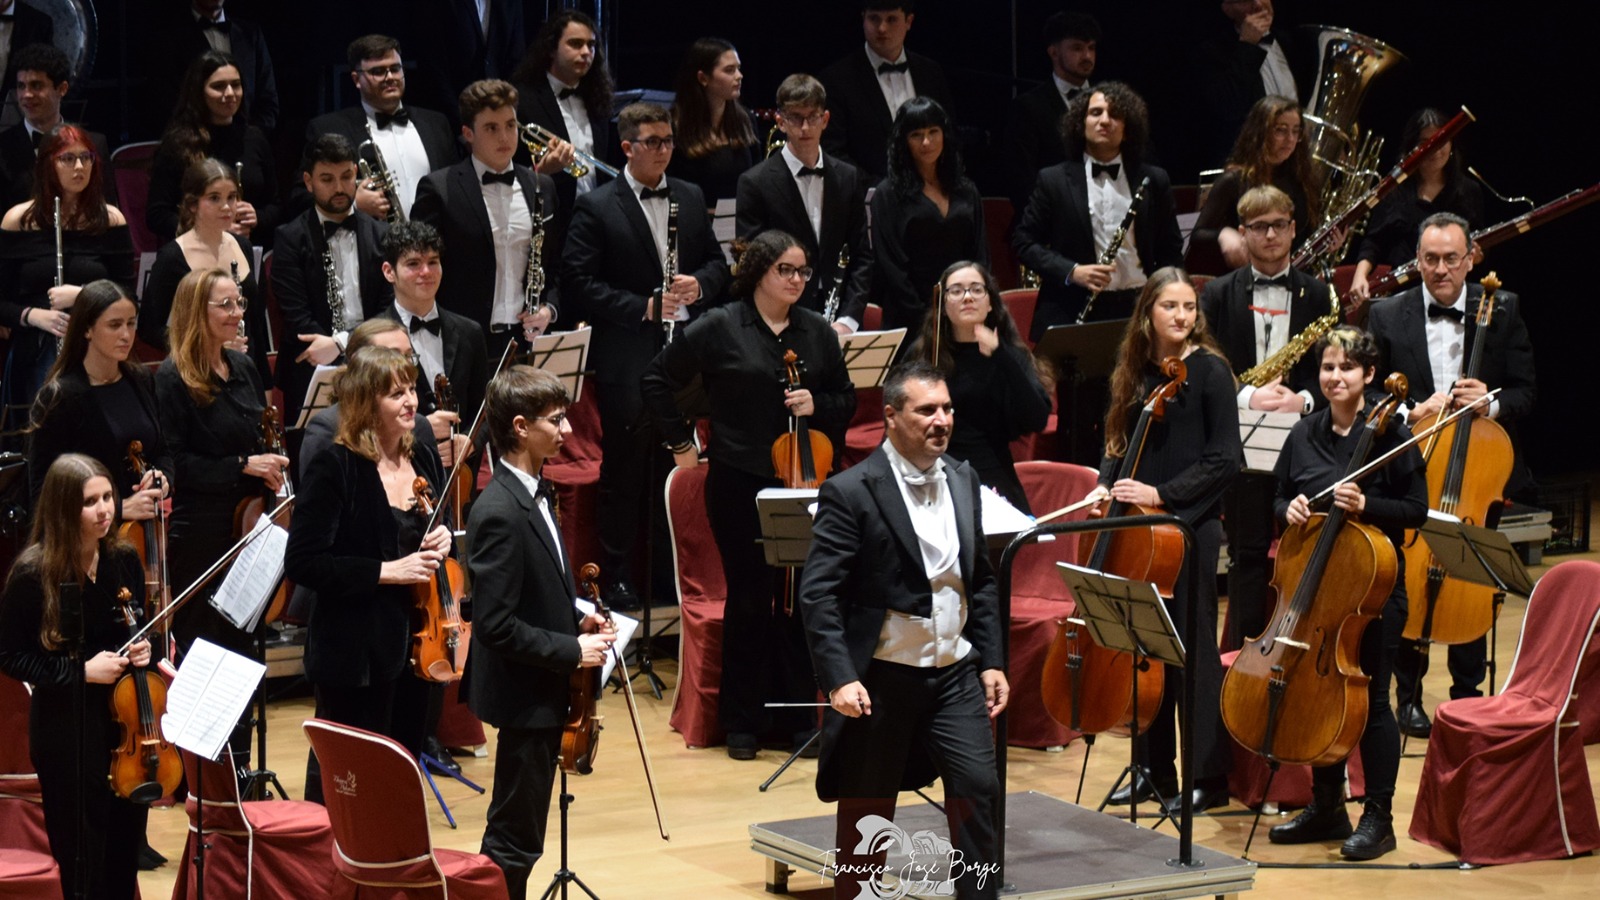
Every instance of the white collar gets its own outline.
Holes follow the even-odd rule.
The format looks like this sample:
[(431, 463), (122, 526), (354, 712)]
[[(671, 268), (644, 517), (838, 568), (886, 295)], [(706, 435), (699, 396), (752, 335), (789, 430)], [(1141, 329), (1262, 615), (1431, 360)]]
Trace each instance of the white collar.
[(653, 186), (644, 184), (633, 175), (630, 168), (625, 165), (623, 168), (625, 178), (630, 188), (636, 196), (644, 189), (658, 190), (667, 186), (667, 180), (664, 173), (659, 183)]
[[(806, 165), (791, 151), (786, 143), (780, 152), (792, 176), (798, 177), (799, 170)], [(817, 164), (811, 168), (820, 170), (824, 168), (825, 156), (819, 148)]]
[(943, 471), (946, 467), (946, 462), (942, 456), (926, 471), (920, 470), (900, 453), (886, 436), (882, 445), (891, 468), (898, 480), (903, 481), (906, 475), (922, 474), (930, 475)]
[(469, 156), (473, 167), (480, 182), (485, 173), (502, 174), (515, 171), (515, 164), (513, 161), (504, 171), (496, 172), (488, 167), (487, 164), (475, 156)]
[(1468, 292), (1468, 285), (1464, 281), (1462, 287), (1456, 298), (1448, 303), (1444, 303), (1435, 298), (1428, 286), (1424, 282), (1423, 291), (1424, 309), (1432, 302), (1447, 308), (1465, 307), (1464, 302)]
[(1063, 79), (1052, 71), (1051, 76), (1058, 92), (1063, 95), (1067, 94), (1070, 91), (1088, 91), (1090, 88), (1090, 83), (1087, 79), (1082, 85), (1075, 85)]
[(871, 49), (870, 45), (864, 43), (864, 47), (872, 70), (876, 75), (879, 66), (884, 63), (899, 64), (908, 62), (908, 55), (903, 45), (901, 51), (897, 59), (890, 60), (880, 56)]
[[(402, 322), (409, 328), (410, 320), (417, 316), (400, 304), (398, 298), (394, 303), (394, 307)], [(419, 316), (422, 321), (430, 321), (441, 318), (439, 305), (436, 300), (428, 312)]]

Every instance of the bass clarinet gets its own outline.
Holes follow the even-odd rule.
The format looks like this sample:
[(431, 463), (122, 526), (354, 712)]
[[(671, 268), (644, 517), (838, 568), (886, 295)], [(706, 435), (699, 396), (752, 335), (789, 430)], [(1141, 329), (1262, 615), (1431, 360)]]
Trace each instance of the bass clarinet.
[(836, 274), (825, 302), (823, 313), (829, 323), (834, 322), (837, 317), (842, 290), (850, 260), (850, 249), (848, 243), (841, 246), (837, 262)]
[[(1149, 183), (1149, 177), (1145, 176), (1141, 181), (1133, 196), (1126, 214), (1116, 230), (1111, 236), (1106, 248), (1097, 261), (1098, 265), (1106, 266), (1113, 265), (1127, 235), (1134, 223)], [(1092, 310), (1093, 303), (1101, 291), (1097, 290), (1091, 292), (1083, 308), (1077, 316), (1076, 323), (1083, 324)]]
[[(667, 252), (664, 267), (664, 276), (660, 302), (664, 303), (666, 295), (671, 289), (673, 281), (678, 273), (678, 220), (679, 206), (675, 200), (670, 200), (668, 208), (667, 239)], [(675, 314), (670, 318), (664, 317), (663, 327), (666, 343), (670, 344), (674, 337), (676, 318)]]

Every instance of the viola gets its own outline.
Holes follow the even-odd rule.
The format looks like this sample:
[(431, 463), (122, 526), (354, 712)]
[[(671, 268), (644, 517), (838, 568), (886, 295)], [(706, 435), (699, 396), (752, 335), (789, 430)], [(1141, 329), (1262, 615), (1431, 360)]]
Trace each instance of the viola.
[[(152, 678), (147, 667), (131, 667), (114, 685), (110, 700), (111, 710), (121, 729), (122, 739), (112, 753), (109, 775), (110, 786), (116, 794), (134, 803), (150, 805), (172, 794), (183, 775), (182, 761), (176, 746), (166, 741), (160, 729), (160, 722), (166, 708), (166, 683), (159, 677)], [(127, 588), (123, 586), (118, 593), (122, 616), (132, 635), (137, 636), (139, 631), (139, 613)]]
[[(274, 507), (279, 498), (292, 498), (294, 494), (293, 486), (285, 470), (283, 487), (278, 494), (264, 490), (259, 494), (241, 501), (236, 508), (234, 515), (234, 538), (241, 538), (251, 533), (261, 516)], [(258, 442), (259, 452), (286, 456), (280, 412), (275, 405), (269, 404), (263, 409), (258, 426)], [(289, 580), (282, 579), (262, 616), (263, 623), (274, 623), (282, 616), (292, 592)], [(282, 526), (289, 527), (287, 518)]]
[[(464, 595), (465, 579), (461, 564), (453, 557), (446, 557), (430, 580), (413, 586), (414, 622), (411, 649), (412, 665), (418, 677), (431, 682), (447, 683), (459, 680), (464, 670), (470, 645), (471, 625), (461, 618), (459, 598)], [(428, 529), (433, 529), (436, 506), (431, 487), (426, 478), (419, 476), (412, 482), (415, 498), (421, 512), (430, 519)]]
[[(1486, 416), (1474, 416), (1469, 421), (1447, 424), (1422, 445), (1431, 508), (1457, 516), (1467, 523), (1492, 527), (1504, 502), (1501, 493), (1512, 472), (1515, 451), (1503, 426)], [(1465, 582), (1449, 576), (1417, 530), (1409, 530), (1404, 547), (1407, 594), (1410, 600), (1404, 638), (1423, 642), (1422, 653), (1430, 642), (1461, 644), (1483, 637), (1495, 622), (1503, 597), (1493, 587)], [(1495, 309), (1495, 295), (1501, 284), (1493, 271), (1481, 281), (1485, 290), (1475, 315), (1476, 330), (1464, 378), (1477, 379)], [(1440, 422), (1449, 412), (1445, 409), (1419, 423), (1419, 431)], [(1469, 459), (1473, 477), (1465, 478)]]
[[(602, 666), (579, 667), (569, 677), (567, 718), (563, 728), (559, 759), (561, 769), (570, 774), (584, 775), (591, 774), (600, 734), (603, 729), (603, 717), (596, 714), (597, 702), (601, 687)], [(580, 568), (579, 577), (582, 590), (599, 611), (609, 618), (609, 610), (605, 607), (598, 588), (599, 566), (593, 563), (588, 563)]]
[[(1041, 690), (1047, 711), (1062, 725), (1085, 734), (1111, 733), (1128, 734), (1135, 723), (1141, 732), (1150, 728), (1163, 700), (1165, 680), (1164, 666), (1158, 661), (1142, 660), (1135, 676), (1135, 664), (1128, 653), (1109, 650), (1093, 642), (1083, 622), (1070, 618), (1057, 620), (1057, 634), (1047, 654)], [(1135, 580), (1155, 583), (1163, 596), (1172, 597), (1182, 564), (1185, 545), (1177, 526), (1164, 525), (1149, 528), (1102, 532), (1080, 544), (1080, 563), (1089, 568)], [(1167, 357), (1159, 367), (1168, 380), (1155, 388), (1144, 403), (1117, 473), (1117, 480), (1134, 477), (1152, 424), (1163, 420), (1166, 404), (1179, 393), (1187, 376), (1186, 365), (1178, 357)], [(1158, 513), (1162, 510), (1113, 501), (1101, 513), (1106, 519)], [(1137, 710), (1132, 705), (1135, 680), (1139, 691)]]
[[(1370, 678), (1359, 669), (1359, 647), (1367, 624), (1379, 614), (1397, 579), (1398, 556), (1395, 547), (1380, 529), (1362, 522), (1335, 506), (1329, 512), (1313, 514), (1307, 522), (1286, 529), (1279, 543), (1273, 579), (1279, 601), (1263, 633), (1247, 641), (1224, 678), (1220, 705), (1224, 723), (1236, 741), (1274, 764), (1327, 765), (1346, 758), (1366, 727), (1368, 708), (1367, 685)], [(1405, 377), (1395, 372), (1384, 382), (1388, 395), (1367, 416), (1343, 482), (1352, 479), (1408, 392)]]
[[(119, 529), (119, 537), (134, 547), (145, 575), (146, 605), (156, 610), (164, 608), (170, 600), (167, 573), (167, 541), (166, 514), (164, 506), (158, 500), (153, 520), (124, 522)], [(127, 450), (127, 461), (131, 471), (140, 482), (150, 468), (143, 457), (143, 446), (140, 440), (131, 440)], [(157, 488), (162, 486), (161, 473), (156, 471), (151, 485)]]
[[(462, 460), (453, 460), (451, 471), (453, 478), (450, 488), (451, 503), (450, 508), (457, 524), (464, 522), (464, 506), (474, 486), (475, 473)], [(435, 377), (434, 388), (435, 404), (438, 410), (459, 413), (459, 406), (448, 377), (441, 373)], [(457, 433), (456, 425), (452, 424), (450, 430), (450, 438), (452, 442)]]
[[(830, 440), (824, 434), (809, 430), (806, 416), (792, 415), (790, 421), (789, 430), (773, 442), (771, 453), (776, 474), (786, 488), (816, 488), (825, 480), (832, 467), (834, 450)], [(783, 381), (787, 391), (802, 390), (801, 373), (803, 366), (793, 349), (784, 352)]]

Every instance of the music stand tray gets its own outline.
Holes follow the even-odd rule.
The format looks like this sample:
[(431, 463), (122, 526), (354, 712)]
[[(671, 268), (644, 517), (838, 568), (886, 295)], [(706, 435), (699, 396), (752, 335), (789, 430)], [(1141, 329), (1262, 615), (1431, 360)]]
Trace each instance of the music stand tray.
[(536, 368), (548, 371), (562, 380), (575, 404), (580, 400), (593, 329), (586, 326), (573, 331), (547, 333), (535, 337), (528, 355), (528, 363)]
[(1172, 666), (1183, 667), (1186, 659), (1185, 648), (1168, 611), (1153, 583), (1135, 581), (1064, 562), (1058, 562), (1057, 567), (1076, 603), (1076, 617), (1083, 619), (1093, 640), (1102, 647), (1156, 660)]
[(849, 376), (855, 388), (866, 389), (881, 386), (889, 369), (893, 364), (898, 347), (906, 335), (905, 327), (882, 331), (863, 331), (840, 337), (841, 348)]
[(1526, 597), (1532, 593), (1533, 582), (1508, 537), (1495, 530), (1469, 524), (1452, 515), (1429, 509), (1427, 520), (1420, 530), (1432, 553), (1452, 577)]
[(1034, 355), (1054, 361), (1073, 357), (1075, 376), (1082, 378), (1109, 376), (1114, 367), (1118, 347), (1129, 320), (1124, 318), (1109, 321), (1056, 325), (1047, 329), (1035, 346)]
[(1244, 470), (1272, 473), (1275, 469), (1276, 463), (1291, 429), (1301, 418), (1301, 414), (1243, 409), (1239, 410), (1239, 426), (1245, 461)]
[(817, 503), (818, 491), (814, 489), (764, 488), (757, 493), (756, 502), (760, 526), (760, 539), (768, 565), (780, 568), (796, 568), (804, 564), (812, 539), (813, 511)]

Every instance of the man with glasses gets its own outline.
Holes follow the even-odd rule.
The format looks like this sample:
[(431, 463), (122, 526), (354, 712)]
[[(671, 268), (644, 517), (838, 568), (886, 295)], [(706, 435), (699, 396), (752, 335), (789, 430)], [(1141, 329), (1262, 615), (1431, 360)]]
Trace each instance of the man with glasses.
[[(1414, 425), (1430, 416), (1464, 406), (1498, 387), (1502, 392), (1477, 414), (1490, 416), (1508, 429), (1515, 445), (1515, 422), (1531, 412), (1535, 397), (1535, 373), (1532, 347), (1516, 294), (1499, 290), (1476, 379), (1463, 377), (1476, 336), (1475, 318), (1483, 295), (1482, 285), (1466, 281), (1472, 265), (1472, 245), (1468, 221), (1452, 213), (1436, 213), (1423, 220), (1419, 229), (1417, 261), (1424, 283), (1372, 304), (1367, 323), (1386, 363), (1381, 371), (1399, 371), (1409, 379), (1411, 404), (1406, 419)], [(1401, 652), (1395, 666), (1398, 718), (1403, 734), (1426, 738), (1432, 726), (1422, 707), (1420, 683), (1428, 668), (1427, 646), (1405, 642), (1414, 652)], [(1486, 671), (1486, 640), (1449, 646), (1450, 698), (1479, 696)], [(1503, 494), (1513, 497), (1531, 487), (1532, 478), (1519, 452)], [(1412, 597), (1410, 603), (1424, 602), (1424, 598)]]
[[(644, 422), (639, 379), (665, 339), (664, 328), (654, 323), (672, 321), (682, 329), (691, 311), (719, 302), (730, 275), (698, 186), (664, 175), (674, 149), (670, 112), (659, 105), (639, 103), (624, 108), (617, 119), (622, 151), (627, 160), (622, 176), (578, 197), (568, 232), (562, 294), (594, 328), (591, 355), (603, 431), (599, 513), (599, 531), (608, 603), (618, 608), (638, 608), (631, 581), (633, 552), (643, 503), (649, 503), (653, 528), (662, 511), (660, 490), (646, 491), (651, 455), (661, 453), (654, 429)], [(659, 593), (670, 596), (671, 573), (668, 540), (655, 539)], [(675, 273), (670, 280), (665, 277), (669, 260), (669, 218), (677, 210)], [(663, 478), (668, 464), (657, 467)]]
[[(817, 272), (798, 301), (802, 307), (822, 313), (830, 291), (838, 290), (839, 301), (832, 324), (841, 335), (858, 331), (868, 300), (871, 251), (866, 224), (865, 181), (855, 166), (823, 153), (820, 142), (829, 122), (826, 89), (811, 75), (794, 74), (785, 79), (778, 88), (779, 125), (787, 138), (782, 150), (741, 175), (738, 183), (736, 235), (745, 241), (766, 230), (779, 229), (797, 238)], [(843, 249), (848, 253), (848, 264), (842, 272), (838, 264)]]
[[(460, 156), (449, 123), (441, 113), (403, 104), (406, 82), (399, 42), (390, 36), (372, 34), (353, 40), (346, 50), (352, 82), (360, 93), (361, 105), (318, 116), (307, 127), (306, 140), (308, 144), (322, 134), (335, 133), (344, 136), (376, 172), (378, 153), (394, 180), (402, 215), (411, 208), (419, 182), (430, 172), (453, 164)], [(369, 181), (360, 183), (355, 204), (362, 212), (381, 220), (390, 220), (392, 211), (382, 191)], [(297, 188), (291, 202), (306, 203), (303, 191)], [(373, 147), (360, 147), (371, 139)]]
[[(0, 133), (0, 201), (7, 209), (32, 198), (33, 176), (38, 146), (51, 130), (63, 123), (62, 104), (70, 86), (71, 63), (61, 50), (50, 44), (29, 44), (12, 57), (17, 103), (24, 121)], [(110, 159), (106, 138), (98, 132), (85, 131), (103, 165)], [(116, 206), (115, 180), (108, 172), (102, 183), (107, 203)]]

